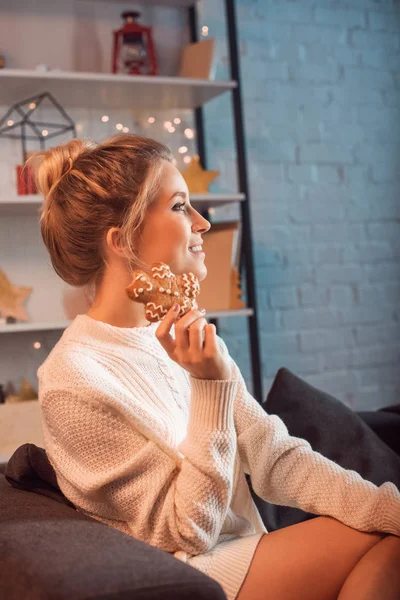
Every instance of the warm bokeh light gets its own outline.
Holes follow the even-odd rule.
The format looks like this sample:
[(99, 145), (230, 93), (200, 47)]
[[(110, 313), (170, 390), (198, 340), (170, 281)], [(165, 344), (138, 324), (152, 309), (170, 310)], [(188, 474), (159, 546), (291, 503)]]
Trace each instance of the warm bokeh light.
[(105, 115), (104, 114), (101, 118), (101, 121), (104, 122), (108, 122), (109, 120), (109, 116)]
[(178, 151), (179, 151), (179, 153), (183, 154), (187, 152), (188, 150), (189, 149), (185, 146), (181, 146)]
[(117, 123), (115, 127), (116, 129), (120, 131), (121, 130), (123, 129), (123, 124), (119, 123)]
[(184, 131), (184, 135), (189, 139), (193, 139), (194, 137), (194, 133), (193, 129), (189, 128), (186, 128)]

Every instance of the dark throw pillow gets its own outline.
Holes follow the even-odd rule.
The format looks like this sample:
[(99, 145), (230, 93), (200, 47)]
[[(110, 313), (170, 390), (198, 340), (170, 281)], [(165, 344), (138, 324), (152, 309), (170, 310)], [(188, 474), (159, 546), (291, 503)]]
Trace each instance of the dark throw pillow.
[(382, 408), (376, 411), (357, 411), (357, 413), (363, 420), (378, 436), (382, 440), (400, 457), (400, 404), (398, 405)]
[[(281, 368), (277, 374), (263, 406), (267, 413), (278, 415), (286, 425), (290, 435), (307, 440), (315, 451), (332, 460), (344, 468), (358, 472), (363, 478), (377, 485), (390, 481), (400, 488), (400, 457), (386, 444), (378, 436), (363, 420), (360, 416), (334, 397), (313, 387), (285, 368)], [(255, 493), (248, 478), (250, 491), (269, 532), (313, 518), (318, 515), (305, 512), (296, 508), (271, 504), (259, 498)], [(400, 422), (397, 429), (400, 437)]]

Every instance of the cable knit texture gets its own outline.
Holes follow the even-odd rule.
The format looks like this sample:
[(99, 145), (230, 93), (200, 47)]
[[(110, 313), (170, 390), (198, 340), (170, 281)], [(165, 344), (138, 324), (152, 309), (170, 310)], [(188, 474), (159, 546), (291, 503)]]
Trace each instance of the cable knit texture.
[(313, 450), (306, 440), (290, 436), (284, 422), (277, 416), (267, 414), (247, 390), (242, 376), (221, 338), (217, 341), (231, 364), (231, 380), (217, 381), (195, 379), (168, 357), (156, 337), (157, 323), (137, 328), (118, 328), (80, 314), (67, 329), (38, 371), (40, 404), (42, 412), (45, 447), (62, 492), (83, 513), (174, 555), (219, 581), (229, 600), (236, 598), (262, 535), (267, 533), (250, 493), (244, 474), (250, 473), (254, 489), (259, 496), (272, 503), (300, 508), (305, 511), (333, 517), (347, 525), (364, 532), (378, 531), (400, 535), (400, 493), (394, 484), (388, 482), (378, 487), (364, 479), (354, 471), (346, 470)]

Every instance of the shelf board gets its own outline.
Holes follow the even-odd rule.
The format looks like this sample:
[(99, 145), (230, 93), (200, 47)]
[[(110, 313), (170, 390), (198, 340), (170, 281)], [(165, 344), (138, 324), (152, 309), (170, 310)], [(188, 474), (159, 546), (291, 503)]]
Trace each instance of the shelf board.
[(63, 330), (70, 325), (72, 321), (60, 321), (56, 322), (35, 322), (22, 323), (10, 324), (0, 324), (0, 334), (3, 333), (7, 334), (10, 333), (36, 332), (56, 330)]
[[(135, 5), (141, 5), (146, 6), (150, 5), (155, 6), (162, 6), (176, 8), (187, 8), (196, 4), (196, 0), (136, 0), (132, 3)], [(90, 0), (93, 1), (108, 2), (111, 0)], [(120, 0), (114, 0), (116, 2)]]
[(253, 309), (249, 308), (244, 308), (242, 309), (227, 310), (217, 311), (211, 311), (206, 313), (206, 319), (211, 319), (226, 318), (240, 316), (252, 316), (254, 313)]
[(24, 99), (46, 91), (51, 93), (64, 107), (82, 107), (94, 109), (123, 109), (132, 108), (173, 110), (174, 109), (192, 109), (200, 106), (217, 96), (236, 87), (236, 81), (218, 81), (177, 77), (108, 74), (102, 73), (59, 71), (44, 72), (33, 70), (4, 68), (0, 70), (0, 105), (11, 105)]
[[(0, 199), (0, 216), (8, 216), (36, 215), (39, 217), (40, 208), (42, 204), (42, 196), (38, 195), (26, 195), (22, 196), (14, 196), (8, 201)], [(244, 201), (246, 196), (241, 193), (220, 193), (216, 194), (191, 194), (190, 200), (197, 210), (201, 210), (220, 207), (227, 204)]]
[[(57, 322), (48, 322), (28, 323), (4, 324), (0, 324), (0, 333), (11, 333), (38, 332), (54, 330), (63, 330), (70, 325), (72, 321), (61, 321)], [(209, 319), (226, 318), (240, 316), (251, 316), (253, 313), (253, 309), (249, 308), (243, 308), (243, 309), (215, 311), (206, 312), (206, 318)]]

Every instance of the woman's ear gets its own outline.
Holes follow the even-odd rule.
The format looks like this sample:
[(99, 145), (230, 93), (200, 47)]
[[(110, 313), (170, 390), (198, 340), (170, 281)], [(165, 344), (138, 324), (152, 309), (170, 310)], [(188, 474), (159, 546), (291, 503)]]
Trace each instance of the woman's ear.
[(116, 227), (112, 227), (107, 231), (106, 238), (106, 246), (108, 251), (117, 255), (121, 257), (125, 257), (126, 253), (124, 248), (122, 244), (122, 238), (120, 229)]

